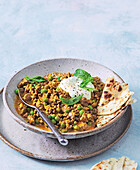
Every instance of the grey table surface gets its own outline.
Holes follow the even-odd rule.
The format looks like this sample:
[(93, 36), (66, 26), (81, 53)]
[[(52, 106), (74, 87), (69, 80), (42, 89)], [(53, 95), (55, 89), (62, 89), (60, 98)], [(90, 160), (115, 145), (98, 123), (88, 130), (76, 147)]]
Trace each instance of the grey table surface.
[(29, 0), (31, 1), (23, 0), (20, 1), (16, 0), (8, 1), (0, 0), (0, 70), (0, 88), (3, 88), (10, 77), (17, 71), (29, 64), (42, 60), (61, 57), (66, 57), (85, 59), (100, 63), (112, 69), (116, 72), (128, 83), (131, 90), (135, 92), (134, 96), (137, 100), (137, 103), (133, 104), (133, 118), (132, 123), (128, 131), (122, 139), (110, 149), (99, 155), (84, 160), (72, 162), (57, 162), (41, 161), (29, 158), (17, 152), (9, 147), (0, 140), (0, 169), (7, 170), (41, 169), (54, 170), (52, 169), (63, 170), (67, 169), (76, 170), (83, 170), (90, 169), (92, 165), (104, 159), (112, 157), (118, 158), (125, 155), (134, 160), (140, 164), (140, 80), (140, 11), (140, 0), (127, 0), (123, 1), (101, 0), (100, 1), (94, 0), (73, 0), (69, 1), (47, 0), (46, 1), (40, 0)]

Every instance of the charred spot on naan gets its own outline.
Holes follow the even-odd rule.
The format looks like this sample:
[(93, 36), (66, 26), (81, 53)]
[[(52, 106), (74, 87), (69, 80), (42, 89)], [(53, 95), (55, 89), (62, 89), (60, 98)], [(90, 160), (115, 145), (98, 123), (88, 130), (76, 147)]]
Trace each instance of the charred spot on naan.
[(122, 91), (122, 88), (119, 84), (119, 89), (118, 90), (119, 92)]
[(103, 97), (106, 99), (108, 99), (112, 97), (112, 94), (107, 94)]
[(112, 84), (114, 82), (114, 78), (113, 77), (110, 81)]

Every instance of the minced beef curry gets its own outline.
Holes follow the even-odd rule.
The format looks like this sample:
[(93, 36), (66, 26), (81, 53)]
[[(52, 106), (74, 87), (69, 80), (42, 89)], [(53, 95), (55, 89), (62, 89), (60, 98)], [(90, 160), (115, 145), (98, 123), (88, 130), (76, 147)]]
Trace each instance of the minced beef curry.
[[(25, 77), (18, 85), (18, 88), (23, 88), (24, 94), (24, 95), (23, 99), (27, 101), (32, 101), (32, 104), (37, 107), (45, 113), (52, 121), (59, 130), (59, 131), (64, 133), (69, 132), (75, 132), (89, 130), (94, 129), (96, 126), (97, 112), (97, 106), (101, 96), (104, 87), (104, 83), (101, 81), (99, 77), (93, 77), (94, 87), (99, 91), (92, 91), (91, 94), (91, 98), (89, 101), (87, 98), (83, 97), (76, 104), (70, 105), (65, 104), (61, 101), (60, 97), (66, 98), (70, 99), (71, 98), (68, 92), (65, 91), (61, 88), (57, 88), (60, 83), (64, 78), (68, 78), (74, 76), (73, 73), (58, 73), (54, 72), (45, 76), (44, 77), (45, 81), (35, 82), (37, 81), (31, 81)], [(28, 123), (36, 126), (47, 131), (49, 131), (50, 130), (46, 123), (41, 118), (36, 110), (26, 106), (20, 99), (17, 94), (17, 96), (15, 102), (15, 107), (18, 114), (22, 116)]]

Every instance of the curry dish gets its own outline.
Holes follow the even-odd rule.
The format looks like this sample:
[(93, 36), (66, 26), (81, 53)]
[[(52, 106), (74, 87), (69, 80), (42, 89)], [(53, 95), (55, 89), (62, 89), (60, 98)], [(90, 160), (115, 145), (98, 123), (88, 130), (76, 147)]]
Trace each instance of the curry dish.
[[(91, 96), (90, 99), (85, 98), (87, 97), (81, 96), (79, 99), (79, 101), (73, 104), (65, 104), (62, 99), (71, 99), (71, 98), (70, 94), (61, 88), (61, 86), (59, 87), (60, 82), (64, 79), (71, 78), (69, 77), (74, 77), (74, 73), (58, 73), (54, 72), (45, 76), (44, 76), (42, 81), (32, 81), (27, 77), (23, 78), (21, 82), (18, 84), (18, 88), (22, 88), (24, 92), (24, 100), (32, 102), (32, 104), (36, 106), (41, 110), (47, 114), (48, 116), (59, 130), (59, 131), (64, 133), (71, 132), (77, 132), (81, 131), (90, 130), (96, 128), (97, 110), (97, 106), (101, 97), (104, 86), (104, 84), (100, 79), (99, 77), (92, 77), (92, 84), (95, 86), (93, 87), (97, 90), (90, 91)], [(51, 131), (50, 130), (45, 122), (41, 118), (36, 110), (26, 106), (20, 99), (17, 94), (17, 96), (15, 100), (15, 107), (18, 114), (22, 116), (28, 123), (38, 127), (47, 131)]]

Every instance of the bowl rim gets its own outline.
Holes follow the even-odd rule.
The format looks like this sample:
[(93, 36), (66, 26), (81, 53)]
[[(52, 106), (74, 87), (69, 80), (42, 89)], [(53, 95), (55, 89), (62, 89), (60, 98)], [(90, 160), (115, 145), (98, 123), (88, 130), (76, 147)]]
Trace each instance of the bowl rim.
[[(4, 88), (3, 95), (3, 99), (4, 105), (7, 110), (12, 117), (20, 124), (26, 128), (27, 128), (33, 131), (40, 133), (48, 134), (49, 135), (53, 135), (53, 132), (51, 131), (47, 131), (39, 128), (35, 126), (31, 125), (19, 118), (14, 114), (10, 108), (10, 107), (7, 102), (6, 93), (7, 95), (7, 89), (9, 84), (14, 77), (23, 70), (33, 65), (49, 61), (54, 60), (78, 60), (82, 61), (89, 62), (89, 61), (93, 63), (103, 67), (111, 71), (112, 72), (124, 83), (124, 80), (115, 72), (111, 69), (103, 65), (98, 63), (91, 60), (90, 60), (75, 58), (67, 57), (69, 58), (58, 57), (60, 58), (53, 58), (47, 59), (32, 63), (32, 64), (27, 65), (12, 75), (6, 84)], [(94, 134), (102, 131), (106, 129), (115, 123), (125, 112), (128, 106), (117, 115), (108, 123), (100, 127), (96, 127), (95, 129), (83, 131), (82, 132), (78, 132), (62, 133), (65, 137), (72, 136), (79, 136), (84, 135), (89, 136), (90, 133)]]

